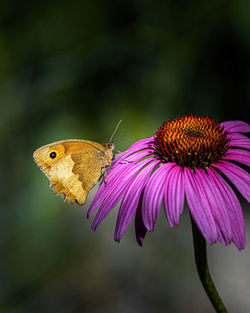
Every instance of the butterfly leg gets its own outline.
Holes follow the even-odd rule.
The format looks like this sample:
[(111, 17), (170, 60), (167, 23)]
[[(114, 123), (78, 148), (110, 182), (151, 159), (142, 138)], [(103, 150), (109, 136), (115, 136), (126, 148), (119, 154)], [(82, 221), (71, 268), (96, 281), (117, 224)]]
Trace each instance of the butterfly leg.
[(135, 161), (131, 161), (121, 158), (120, 156), (116, 155), (116, 157), (123, 161), (130, 163), (133, 163)]
[(101, 180), (104, 181), (105, 187), (107, 186), (108, 180), (107, 175), (107, 171), (106, 169), (107, 165), (104, 165), (101, 170), (101, 175), (99, 181)]

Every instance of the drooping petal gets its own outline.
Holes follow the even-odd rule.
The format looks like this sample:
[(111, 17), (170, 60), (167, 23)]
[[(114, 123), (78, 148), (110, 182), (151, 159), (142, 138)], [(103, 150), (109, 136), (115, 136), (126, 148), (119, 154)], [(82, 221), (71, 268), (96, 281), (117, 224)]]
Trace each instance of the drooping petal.
[(240, 163), (244, 164), (248, 166), (250, 166), (250, 151), (241, 149), (229, 149), (223, 157), (223, 159), (229, 160), (236, 161)]
[[(125, 160), (126, 159), (119, 159), (119, 162), (116, 163), (111, 165), (111, 169), (108, 171), (106, 179), (103, 180), (100, 187), (95, 196), (88, 211), (88, 216), (99, 207), (102, 202), (108, 197), (110, 196), (110, 192), (114, 189), (117, 184), (123, 183), (123, 179), (127, 180), (127, 174), (131, 173), (132, 176), (134, 174), (130, 172), (134, 170), (137, 171), (136, 167), (135, 169), (136, 164), (134, 164), (144, 157), (147, 156), (145, 151), (141, 151), (141, 152), (136, 153), (131, 156)], [(119, 177), (119, 180), (117, 180), (117, 177)]]
[(222, 205), (224, 206), (230, 221), (232, 236), (229, 241), (233, 240), (233, 241), (239, 250), (245, 248), (245, 231), (244, 218), (241, 206), (237, 197), (232, 189), (216, 171), (212, 169), (207, 169), (209, 175), (213, 180), (214, 188), (215, 192), (219, 193), (222, 201)]
[(149, 143), (151, 143), (154, 139), (153, 135), (152, 137), (147, 138), (140, 140), (136, 142), (127, 149), (127, 151), (137, 151), (141, 149), (147, 148)]
[(152, 152), (150, 150), (146, 149), (147, 150), (142, 150), (134, 152), (125, 152), (117, 154), (112, 162), (112, 163), (108, 170), (109, 171), (115, 166), (122, 165), (130, 163), (135, 163), (144, 158), (149, 157), (147, 156), (152, 156)]
[(220, 125), (224, 127), (225, 130), (233, 133), (234, 132), (250, 132), (250, 125), (247, 123), (242, 121), (238, 121), (236, 120), (234, 121), (227, 121), (220, 124)]
[[(95, 210), (99, 207), (102, 202), (107, 199), (116, 187), (117, 186), (119, 182), (123, 182), (124, 185), (129, 177), (129, 174), (133, 175), (132, 171), (136, 171), (136, 168), (131, 166), (132, 165), (128, 163), (126, 164), (120, 165), (113, 168), (107, 175), (107, 183), (105, 183), (105, 181), (102, 182), (100, 187), (94, 198), (88, 211), (88, 216)], [(119, 181), (117, 181), (117, 177), (119, 177)]]
[(233, 134), (228, 134), (227, 137), (231, 138), (231, 142), (230, 140), (229, 145), (231, 147), (237, 147), (241, 148), (250, 149), (250, 140), (249, 138), (242, 134), (236, 133), (231, 133)]
[(196, 171), (197, 178), (203, 189), (204, 195), (207, 199), (208, 204), (210, 208), (216, 224), (217, 228), (218, 235), (218, 239), (224, 244), (228, 244), (232, 241), (232, 236), (231, 225), (227, 209), (227, 202), (223, 198), (223, 196), (218, 187), (211, 173), (211, 169), (207, 174), (202, 170)]
[(126, 231), (131, 222), (132, 218), (133, 218), (138, 206), (140, 199), (142, 191), (149, 177), (149, 176), (155, 166), (156, 167), (159, 163), (159, 161), (155, 161), (148, 164), (140, 171), (128, 187), (126, 191), (119, 210), (114, 237), (115, 241), (119, 241)]
[(93, 221), (92, 225), (92, 229), (95, 230), (97, 227), (108, 214), (114, 207), (122, 197), (124, 194), (127, 188), (138, 172), (145, 166), (155, 159), (146, 159), (136, 164), (132, 164), (123, 171), (121, 172), (121, 176), (116, 176), (120, 178), (117, 178), (111, 182), (103, 200)]
[(143, 242), (147, 232), (147, 230), (143, 222), (142, 215), (142, 197), (141, 197), (137, 208), (135, 220), (135, 229), (137, 242), (141, 247), (143, 244)]
[[(116, 160), (118, 156), (119, 157), (123, 159), (125, 159), (131, 156), (135, 153), (140, 153), (142, 152), (146, 154), (144, 155), (151, 155), (153, 152), (152, 147), (153, 137), (151, 137), (149, 138), (143, 139), (135, 143), (131, 146), (124, 152), (122, 152), (117, 155), (116, 156)], [(143, 150), (144, 149), (146, 150)]]
[(213, 165), (213, 167), (218, 169), (224, 174), (228, 177), (228, 178), (235, 186), (240, 192), (247, 200), (249, 203), (250, 201), (250, 187), (249, 189), (250, 183), (250, 174), (249, 174), (244, 170), (235, 164), (224, 161), (221, 161)]
[(126, 152), (122, 152), (116, 155), (116, 160), (120, 160), (124, 162), (125, 161), (138, 159), (139, 155), (142, 158), (148, 156), (148, 155), (152, 155), (152, 151), (150, 149), (146, 149), (137, 151), (131, 151), (129, 148)]
[(183, 170), (177, 165), (172, 168), (169, 174), (166, 179), (165, 184), (164, 200), (165, 210), (166, 215), (170, 225), (172, 227), (179, 224), (180, 216), (183, 210), (184, 204), (184, 179)]
[(207, 241), (211, 244), (217, 241), (218, 237), (217, 229), (212, 212), (211, 211), (210, 205), (204, 193), (204, 191), (195, 173), (193, 173), (191, 169), (184, 167), (185, 187), (185, 191), (187, 200), (190, 210), (192, 216), (196, 224)]
[(152, 175), (146, 185), (143, 196), (142, 203), (142, 216), (144, 224), (147, 230), (153, 231), (155, 223), (159, 213), (163, 197), (164, 189), (164, 184), (167, 176), (170, 170), (174, 165), (174, 163), (166, 163), (159, 167)]

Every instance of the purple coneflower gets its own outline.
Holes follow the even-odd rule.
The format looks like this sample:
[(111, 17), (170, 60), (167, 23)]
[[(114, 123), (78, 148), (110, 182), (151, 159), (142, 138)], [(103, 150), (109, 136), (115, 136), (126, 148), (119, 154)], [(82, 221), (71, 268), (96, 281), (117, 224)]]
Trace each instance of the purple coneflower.
[(141, 140), (132, 145), (125, 153), (121, 153), (116, 156), (90, 207), (88, 215), (99, 207), (91, 228), (95, 229), (122, 198), (119, 210), (114, 237), (118, 242), (126, 231), (135, 215), (136, 239), (141, 246), (147, 230), (153, 231), (162, 203), (163, 202), (167, 219), (171, 227), (179, 224), (180, 216), (183, 210), (185, 197), (192, 217), (207, 242), (211, 244), (219, 240), (222, 244), (226, 245), (233, 241), (239, 250), (245, 247), (245, 231), (244, 220), (241, 205), (235, 193), (230, 185), (234, 185), (246, 199), (250, 201), (250, 175), (239, 164), (250, 166), (250, 139), (242, 134), (250, 131), (250, 127), (247, 123), (240, 121), (228, 121), (221, 124), (211, 118), (187, 115), (166, 122), (159, 128), (153, 137)]

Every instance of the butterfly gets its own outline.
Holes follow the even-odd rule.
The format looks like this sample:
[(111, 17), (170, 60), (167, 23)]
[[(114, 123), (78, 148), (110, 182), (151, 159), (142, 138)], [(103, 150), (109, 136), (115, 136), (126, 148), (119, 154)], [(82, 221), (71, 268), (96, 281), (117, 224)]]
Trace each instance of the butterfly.
[(110, 142), (104, 145), (92, 141), (77, 139), (73, 139), (58, 141), (38, 148), (33, 154), (33, 158), (35, 163), (48, 178), (51, 186), (57, 194), (62, 194), (65, 200), (82, 205), (85, 201), (88, 194), (91, 188), (94, 187), (107, 170), (105, 169), (111, 165), (113, 158), (113, 152), (115, 148), (115, 143), (111, 140), (121, 121), (117, 125), (115, 131), (111, 137)]

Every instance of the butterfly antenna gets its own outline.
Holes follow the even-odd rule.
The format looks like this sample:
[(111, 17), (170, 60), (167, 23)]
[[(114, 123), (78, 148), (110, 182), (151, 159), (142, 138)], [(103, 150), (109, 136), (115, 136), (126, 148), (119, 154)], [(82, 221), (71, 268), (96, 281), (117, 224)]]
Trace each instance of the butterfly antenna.
[(112, 142), (112, 140), (119, 126), (123, 120), (120, 120), (117, 125), (113, 133), (110, 138), (110, 142)]

